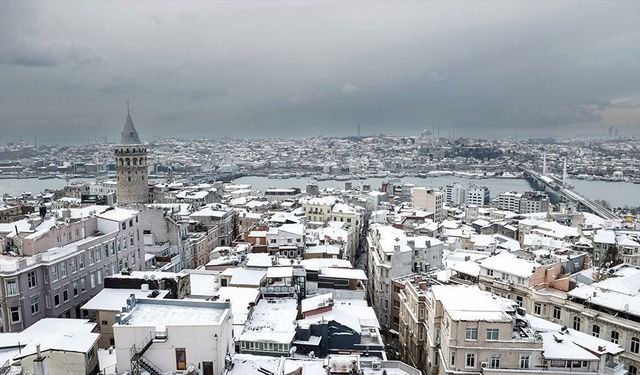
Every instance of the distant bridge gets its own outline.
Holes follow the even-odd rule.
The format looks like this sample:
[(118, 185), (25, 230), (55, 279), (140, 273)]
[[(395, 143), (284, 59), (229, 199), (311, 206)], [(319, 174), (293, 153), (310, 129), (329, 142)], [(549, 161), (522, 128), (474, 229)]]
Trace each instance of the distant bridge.
[(564, 186), (563, 181), (554, 176), (548, 175), (544, 175), (533, 170), (528, 169), (519, 164), (519, 168), (527, 178), (532, 179), (537, 183), (542, 185), (554, 191), (567, 200), (574, 202), (602, 218), (608, 220), (613, 220), (620, 219), (620, 217), (610, 210), (582, 195)]

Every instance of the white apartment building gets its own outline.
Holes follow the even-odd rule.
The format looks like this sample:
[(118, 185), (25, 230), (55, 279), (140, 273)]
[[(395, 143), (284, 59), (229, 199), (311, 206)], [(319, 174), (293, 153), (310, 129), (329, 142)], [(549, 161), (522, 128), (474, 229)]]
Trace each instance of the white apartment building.
[(367, 240), (368, 244), (368, 292), (374, 309), (382, 327), (388, 330), (392, 318), (391, 311), (392, 279), (415, 272), (430, 270), (442, 267), (442, 241), (435, 238), (424, 236), (408, 237), (403, 230), (386, 225), (374, 224), (370, 228)]
[(457, 206), (462, 205), (465, 201), (465, 189), (461, 183), (455, 182), (455, 183), (447, 185), (445, 190), (446, 196), (446, 202)]
[(523, 193), (511, 192), (503, 192), (496, 197), (492, 203), (492, 205), (499, 209), (524, 214), (540, 212), (547, 212), (549, 205), (549, 198), (545, 193), (539, 192), (533, 192), (528, 192)]
[(422, 187), (413, 187), (411, 190), (411, 196), (414, 207), (426, 210), (434, 213), (434, 221), (439, 222), (444, 219), (444, 194), (439, 190)]
[(465, 192), (465, 204), (468, 205), (485, 206), (489, 204), (490, 196), (490, 192), (488, 186), (481, 186), (470, 184)]
[(184, 372), (190, 369), (195, 370), (204, 375), (224, 374), (225, 362), (234, 354), (233, 329), (233, 320), (229, 303), (189, 300), (170, 300), (138, 299), (133, 296), (127, 300), (127, 304), (116, 318), (116, 322), (113, 326), (118, 371), (137, 373), (145, 371), (152, 374)]

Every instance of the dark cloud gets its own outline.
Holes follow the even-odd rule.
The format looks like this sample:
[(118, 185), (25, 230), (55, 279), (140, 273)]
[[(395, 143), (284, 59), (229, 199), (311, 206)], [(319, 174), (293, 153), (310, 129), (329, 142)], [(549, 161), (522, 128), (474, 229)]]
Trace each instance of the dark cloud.
[(640, 130), (640, 2), (305, 2), (283, 3), (246, 2), (98, 3), (64, 2), (4, 2), (0, 4), (0, 87), (11, 94), (0, 97), (2, 139), (35, 134), (76, 135), (78, 127), (87, 133), (82, 139), (95, 135), (119, 134), (126, 98), (131, 98), (136, 123), (144, 136), (293, 136), (353, 134), (358, 121), (364, 133), (414, 134), (435, 124), (461, 135), (500, 136), (513, 133), (563, 135), (620, 125), (627, 133)]

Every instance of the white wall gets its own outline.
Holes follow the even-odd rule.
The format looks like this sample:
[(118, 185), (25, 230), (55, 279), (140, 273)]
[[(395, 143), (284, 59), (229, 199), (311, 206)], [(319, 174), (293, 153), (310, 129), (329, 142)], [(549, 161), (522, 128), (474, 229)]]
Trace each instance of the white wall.
[[(184, 348), (186, 352), (187, 366), (193, 365), (197, 368), (201, 362), (213, 362), (215, 375), (223, 372), (225, 356), (228, 351), (232, 356), (234, 352), (234, 345), (232, 335), (232, 323), (231, 314), (227, 313), (226, 319), (221, 326), (190, 325), (167, 327), (167, 334), (168, 338), (166, 342), (157, 342), (152, 345), (143, 356), (164, 372), (177, 372), (175, 353), (175, 348)], [(143, 343), (144, 339), (149, 332), (155, 331), (155, 327), (126, 326), (115, 325), (114, 330), (116, 344), (117, 366), (119, 372), (131, 370), (130, 357), (130, 349), (134, 344), (139, 345)]]

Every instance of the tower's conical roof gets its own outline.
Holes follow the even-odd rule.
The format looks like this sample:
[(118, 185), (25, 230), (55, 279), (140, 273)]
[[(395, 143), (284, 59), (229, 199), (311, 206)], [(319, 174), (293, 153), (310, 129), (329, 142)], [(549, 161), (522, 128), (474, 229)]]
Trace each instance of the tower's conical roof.
[(123, 128), (121, 134), (121, 139), (120, 144), (141, 144), (141, 142), (130, 115), (129, 109), (127, 107), (127, 117)]

